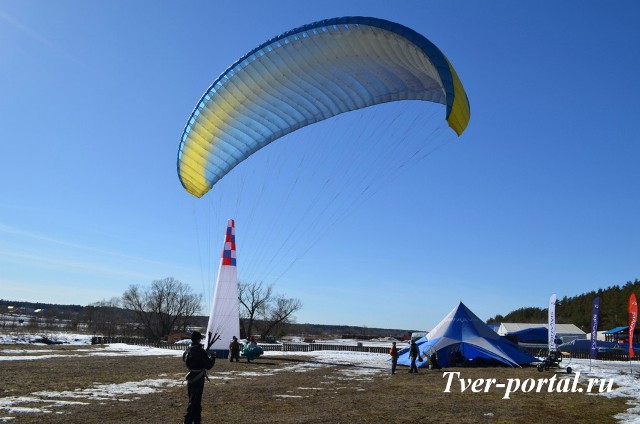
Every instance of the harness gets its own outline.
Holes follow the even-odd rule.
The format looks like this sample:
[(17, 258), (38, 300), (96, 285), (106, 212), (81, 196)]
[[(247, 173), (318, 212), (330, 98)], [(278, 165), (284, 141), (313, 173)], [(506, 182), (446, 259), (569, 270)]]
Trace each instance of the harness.
[[(187, 367), (188, 371), (184, 378), (188, 385), (194, 384), (198, 381), (203, 377), (210, 381), (207, 372), (206, 368), (200, 368), (196, 369)], [(188, 348), (183, 357), (183, 359), (186, 363), (188, 357), (191, 353), (191, 347)]]
[(198, 381), (199, 379), (204, 377), (205, 378), (209, 381), (210, 381), (206, 369), (189, 369), (189, 371), (185, 376), (184, 378), (189, 385), (194, 383)]

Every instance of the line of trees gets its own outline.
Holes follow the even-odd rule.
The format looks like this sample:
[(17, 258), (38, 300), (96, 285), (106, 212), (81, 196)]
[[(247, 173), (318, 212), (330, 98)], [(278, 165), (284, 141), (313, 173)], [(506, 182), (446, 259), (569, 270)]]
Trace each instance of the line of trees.
[[(0, 322), (0, 328), (11, 330), (52, 331), (65, 331), (86, 332), (110, 337), (117, 336), (139, 336), (152, 341), (162, 340), (175, 331), (186, 331), (191, 328), (204, 328), (209, 318), (201, 315), (202, 295), (193, 293), (190, 286), (171, 277), (154, 281), (148, 286), (132, 285), (119, 297), (100, 301), (84, 307), (78, 306), (39, 304), (41, 311), (35, 314), (33, 305), (26, 302), (0, 301), (0, 313), (4, 314)], [(300, 301), (274, 293), (273, 286), (260, 283), (251, 284), (239, 283), (240, 321), (242, 335), (260, 335), (264, 340), (269, 336), (280, 337), (285, 334), (285, 326), (293, 322), (293, 316), (302, 306)], [(31, 313), (19, 315), (12, 311), (27, 311)]]
[[(619, 326), (628, 325), (628, 301), (632, 292), (640, 295), (640, 280), (626, 282), (623, 286), (614, 285), (607, 288), (588, 292), (577, 296), (569, 297), (565, 296), (556, 302), (556, 323), (572, 323), (588, 332), (590, 327), (592, 303), (596, 296), (601, 296), (600, 307), (599, 329), (609, 329)], [(498, 315), (486, 321), (489, 323), (514, 322), (529, 323), (546, 323), (548, 315), (548, 308), (524, 307), (503, 315)]]
[[(159, 340), (165, 338), (174, 331), (186, 331), (189, 327), (203, 326), (197, 314), (201, 309), (202, 295), (193, 293), (188, 285), (172, 278), (154, 281), (147, 289), (134, 284), (122, 295), (122, 307), (131, 312), (139, 326), (137, 330), (148, 340)], [(287, 298), (283, 295), (275, 294), (272, 285), (266, 285), (261, 282), (255, 283), (241, 283), (239, 285), (240, 320), (241, 332), (245, 337), (258, 334), (264, 340), (269, 336), (280, 337), (285, 334), (286, 325), (292, 322), (294, 314), (301, 309), (302, 304), (298, 299)]]
[(109, 336), (121, 335), (126, 337), (134, 334), (133, 316), (126, 310), (119, 307), (120, 299), (116, 297), (110, 300), (104, 300), (90, 304), (86, 306), (49, 304), (6, 301), (0, 301), (0, 313), (4, 314), (0, 322), (0, 328), (12, 331), (53, 332), (58, 331), (94, 333)]

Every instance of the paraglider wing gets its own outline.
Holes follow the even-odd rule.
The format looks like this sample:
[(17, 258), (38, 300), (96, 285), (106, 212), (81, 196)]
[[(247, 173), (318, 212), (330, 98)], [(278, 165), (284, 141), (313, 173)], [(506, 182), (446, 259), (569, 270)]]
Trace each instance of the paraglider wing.
[(178, 172), (180, 180), (189, 193), (201, 197), (219, 180), (238, 164), (255, 152), (273, 141), (300, 128), (343, 113), (382, 103), (403, 100), (422, 100), (446, 105), (446, 118), (451, 128), (459, 135), (465, 130), (470, 116), (468, 100), (461, 83), (448, 60), (440, 50), (422, 35), (399, 24), (375, 18), (359, 17), (343, 17), (316, 22), (287, 32), (266, 42), (248, 53), (217, 78), (201, 98), (191, 115), (183, 132), (178, 155)]

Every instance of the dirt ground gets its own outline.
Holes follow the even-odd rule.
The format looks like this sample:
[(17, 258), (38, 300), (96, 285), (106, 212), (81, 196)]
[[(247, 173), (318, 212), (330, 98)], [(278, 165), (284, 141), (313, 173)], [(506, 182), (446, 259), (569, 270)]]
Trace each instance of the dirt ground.
[[(463, 392), (457, 379), (452, 382), (450, 393), (445, 392), (447, 380), (442, 371), (460, 372), (460, 378), (476, 380), (493, 378), (503, 382), (510, 378), (529, 379), (550, 378), (554, 372), (539, 373), (535, 368), (451, 368), (439, 371), (420, 370), (419, 374), (409, 374), (406, 368), (400, 366), (396, 375), (391, 375), (388, 368), (366, 365), (344, 365), (302, 356), (266, 356), (252, 363), (232, 363), (219, 359), (210, 374), (210, 381), (205, 384), (203, 404), (203, 423), (243, 421), (248, 418), (270, 423), (402, 423), (433, 422), (442, 423), (583, 422), (606, 423), (615, 421), (612, 417), (626, 409), (625, 399), (582, 393), (518, 392), (503, 400), (504, 390), (474, 393), (469, 389)], [(0, 421), (29, 423), (181, 423), (187, 404), (186, 386), (180, 382), (185, 373), (181, 359), (174, 354), (167, 356), (89, 356), (96, 346), (68, 346), (46, 347), (25, 347), (34, 350), (33, 355), (46, 355), (50, 352), (64, 356), (36, 360), (0, 361)], [(0, 346), (0, 352), (9, 352), (17, 346)], [(140, 388), (135, 382), (145, 382)]]

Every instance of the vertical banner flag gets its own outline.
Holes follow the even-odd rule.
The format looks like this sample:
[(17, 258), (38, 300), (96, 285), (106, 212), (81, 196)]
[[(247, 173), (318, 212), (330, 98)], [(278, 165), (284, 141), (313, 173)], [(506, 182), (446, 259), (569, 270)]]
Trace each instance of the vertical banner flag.
[(591, 341), (590, 358), (595, 359), (597, 355), (597, 333), (599, 317), (599, 309), (600, 297), (596, 297), (593, 302), (591, 318)]
[(556, 336), (555, 309), (556, 299), (556, 295), (555, 293), (551, 295), (549, 300), (548, 317), (548, 346), (549, 352), (556, 349), (556, 342), (555, 344)]
[(635, 354), (633, 348), (633, 341), (636, 323), (637, 323), (638, 309), (637, 301), (635, 293), (631, 293), (629, 300), (629, 306), (628, 310), (629, 314), (629, 357), (633, 358)]

